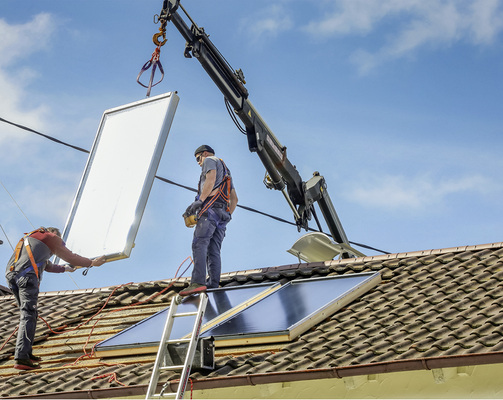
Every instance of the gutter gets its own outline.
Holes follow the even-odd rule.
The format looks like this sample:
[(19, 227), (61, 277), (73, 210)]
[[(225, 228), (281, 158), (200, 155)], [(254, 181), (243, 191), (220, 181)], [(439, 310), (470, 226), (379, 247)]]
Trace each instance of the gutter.
[[(391, 361), (386, 362), (319, 369), (314, 369), (295, 371), (288, 371), (232, 376), (225, 376), (193, 380), (193, 390), (197, 390), (265, 384), (311, 380), (341, 378), (396, 372), (424, 370), (466, 366), (472, 366), (503, 363), (503, 352), (493, 352), (481, 354), (471, 354)], [(94, 399), (133, 396), (146, 396), (148, 385), (135, 385), (133, 386), (103, 389), (24, 395), (26, 396), (5, 397), (11, 399)], [(172, 392), (176, 392), (177, 383), (173, 383), (168, 387)], [(159, 383), (158, 390), (163, 385)]]

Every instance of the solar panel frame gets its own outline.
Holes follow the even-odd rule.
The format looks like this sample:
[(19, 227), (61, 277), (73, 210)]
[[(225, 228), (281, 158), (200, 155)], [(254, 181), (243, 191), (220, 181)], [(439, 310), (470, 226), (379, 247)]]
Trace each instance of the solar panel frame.
[[(246, 309), (208, 330), (202, 332), (202, 336), (213, 336), (217, 346), (222, 347), (233, 346), (243, 342), (250, 344), (279, 342), (292, 340), (301, 334), (359, 297), (381, 282), (380, 272), (370, 272), (326, 277), (296, 280), (289, 282), (273, 293), (263, 298)], [(277, 329), (280, 320), (288, 311), (284, 306), (281, 314), (278, 310), (282, 307), (279, 301), (267, 307), (267, 302), (273, 302), (275, 297), (280, 297), (302, 285), (316, 285), (324, 282), (329, 283), (351, 279), (360, 281), (342, 291), (330, 301), (326, 301), (327, 295), (324, 299), (320, 299), (321, 290), (313, 291), (311, 297), (303, 296), (297, 297), (299, 301), (315, 299), (323, 303), (316, 307), (311, 304), (303, 304), (309, 306), (310, 311), (301, 317), (297, 318), (296, 322)], [(246, 318), (246, 314), (256, 313), (247, 320), (265, 327), (261, 328), (246, 326), (242, 330)], [(271, 314), (266, 311), (269, 309), (276, 311), (275, 317), (271, 318)], [(291, 296), (286, 295), (284, 303), (292, 300)], [(239, 324), (232, 324), (238, 318), (242, 318)]]
[[(125, 349), (130, 353), (156, 352), (162, 335), (162, 330), (169, 311), (168, 307), (127, 328), (113, 336), (100, 342), (95, 348), (96, 354), (100, 356), (116, 355)], [(207, 290), (208, 298), (208, 304), (203, 321), (201, 332), (211, 327), (222, 319), (226, 319), (263, 297), (280, 288), (281, 284), (272, 282), (238, 287), (211, 289)], [(175, 319), (171, 339), (180, 339), (186, 337), (190, 333), (193, 323), (193, 318)], [(197, 310), (199, 303), (199, 296), (188, 296), (178, 307), (178, 312), (183, 313)], [(228, 297), (229, 304), (225, 304), (224, 296)]]
[(90, 258), (106, 255), (108, 262), (129, 257), (134, 244), (135, 239), (172, 123), (179, 99), (176, 93), (169, 92), (164, 94), (110, 109), (104, 112), (62, 235), (63, 239), (72, 251)]
[[(201, 328), (201, 337), (214, 337), (216, 347), (224, 347), (272, 343), (279, 343), (292, 340), (309, 329), (335, 313), (343, 307), (363, 295), (381, 282), (380, 272), (368, 272), (362, 273), (294, 280), (281, 286), (277, 283), (266, 283), (208, 290), (209, 296), (217, 296), (226, 292), (233, 293), (254, 289), (254, 295), (221, 313), (217, 313), (212, 316), (207, 316)], [(96, 354), (101, 357), (118, 354), (122, 352), (129, 354), (136, 354), (156, 352), (169, 307), (150, 317), (103, 341), (96, 346)], [(261, 311), (253, 320), (266, 325), (265, 328), (252, 330), (243, 329), (243, 324), (233, 331), (222, 331), (222, 327), (231, 324), (255, 307), (259, 307), (272, 300), (277, 302), (282, 295), (287, 304), (293, 298), (305, 301), (310, 310), (298, 314), (294, 319), (280, 329), (272, 328), (271, 318), (278, 320), (282, 318), (287, 314), (287, 310), (279, 304), (274, 304), (268, 312)], [(149, 320), (158, 318), (157, 328), (158, 341), (142, 338), (143, 342), (122, 340), (115, 339), (130, 334), (131, 337), (142, 337), (142, 332), (138, 327), (147, 325)], [(311, 287), (312, 296), (308, 297), (304, 294), (293, 297), (290, 292), (302, 289), (302, 285)], [(184, 301), (194, 309), (198, 308), (197, 296), (193, 296)], [(175, 332), (172, 338), (181, 338), (184, 333)], [(346, 281), (345, 286), (336, 290), (335, 286), (340, 285), (342, 281)], [(187, 312), (182, 302), (180, 312)], [(320, 290), (324, 287), (331, 291), (324, 293)], [(151, 332), (156, 330), (155, 326), (148, 328)], [(185, 332), (190, 332), (188, 327)], [(213, 303), (217, 302), (214, 297)]]

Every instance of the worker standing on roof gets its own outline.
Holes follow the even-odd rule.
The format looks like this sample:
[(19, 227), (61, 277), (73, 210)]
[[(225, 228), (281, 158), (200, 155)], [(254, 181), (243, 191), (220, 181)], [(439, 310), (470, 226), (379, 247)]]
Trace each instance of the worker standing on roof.
[[(230, 172), (223, 160), (216, 157), (213, 149), (207, 145), (202, 145), (196, 149), (194, 154), (197, 162), (202, 169), (198, 187), (198, 193), (194, 202), (189, 206), (184, 214), (185, 219), (192, 215), (197, 215), (197, 224), (195, 228), (192, 245), (193, 259), (194, 265), (190, 285), (184, 290), (180, 292), (181, 297), (206, 290), (208, 288), (217, 288), (220, 282), (221, 266), (221, 258), (220, 253), (222, 242), (225, 236), (226, 226), (231, 219), (231, 215), (236, 208), (238, 200)], [(205, 278), (208, 273), (208, 279)]]
[[(60, 231), (56, 228), (51, 227), (47, 228), (42, 227), (25, 235), (19, 242), (7, 266), (6, 275), (7, 282), (14, 295), (20, 310), (20, 319), (15, 350), (15, 363), (14, 368), (22, 370), (29, 370), (41, 367), (36, 361), (40, 361), (40, 357), (33, 355), (32, 350), (38, 315), (37, 306), (40, 282), (44, 271), (56, 273), (73, 272), (77, 270), (72, 265), (84, 267), (95, 266), (101, 266), (106, 260), (104, 256), (92, 260), (73, 253), (66, 247), (61, 237)], [(63, 266), (54, 264), (48, 260), (54, 254), (71, 265)]]

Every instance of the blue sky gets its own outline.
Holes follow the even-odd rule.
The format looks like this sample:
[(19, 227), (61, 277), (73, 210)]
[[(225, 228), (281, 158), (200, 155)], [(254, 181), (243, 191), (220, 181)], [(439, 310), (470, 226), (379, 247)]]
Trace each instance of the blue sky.
[[(181, 2), (195, 21), (203, 27), (232, 66), (244, 70), (251, 101), (288, 151), (289, 158), (306, 181), (317, 170), (325, 177), (331, 197), (349, 239), (394, 253), (498, 242), (502, 240), (503, 100), (503, 1), (491, 0), (424, 1), (418, 0), (231, 1), (186, 0)], [(151, 38), (158, 28), (152, 16), (160, 11), (162, 0), (82, 1), (1, 0), (0, 7), (0, 117), (24, 125), (80, 147), (90, 149), (104, 110), (145, 98), (146, 90), (136, 83), (137, 74), (154, 49)], [(194, 149), (204, 142), (213, 146), (232, 171), (240, 203), (292, 221), (291, 213), (281, 193), (267, 190), (262, 183), (264, 169), (256, 154), (248, 152), (246, 137), (237, 131), (226, 111), (221, 94), (196, 60), (183, 58), (184, 40), (172, 24), (168, 24), (168, 41), (160, 53), (166, 75), (163, 82), (152, 90), (152, 95), (178, 90), (180, 101), (157, 175), (194, 187), (200, 171), (193, 157)], [(12, 245), (33, 226), (64, 226), (88, 156), (0, 122), (0, 180), (18, 204), (22, 213), (4, 188), (0, 186), (0, 222)], [(185, 227), (181, 215), (194, 196), (191, 192), (155, 180), (131, 258), (107, 264), (84, 277), (80, 273), (45, 276), (41, 289), (46, 291), (95, 287), (170, 278), (191, 251), (192, 230)], [(286, 252), (301, 235), (296, 228), (238, 208), (229, 227), (222, 251), (224, 272), (296, 263), (296, 258)], [(0, 231), (0, 258), (6, 264), (12, 251), (4, 234)], [(369, 256), (380, 253), (356, 248)]]

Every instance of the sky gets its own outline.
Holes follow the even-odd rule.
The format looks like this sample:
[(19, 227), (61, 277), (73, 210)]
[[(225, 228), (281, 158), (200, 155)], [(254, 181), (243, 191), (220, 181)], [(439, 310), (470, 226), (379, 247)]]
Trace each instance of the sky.
[[(253, 2), (182, 0), (182, 4), (197, 25), (202, 26), (233, 69), (243, 69), (250, 100), (287, 151), (288, 156), (306, 182), (316, 170), (325, 177), (328, 191), (349, 240), (393, 253), (502, 242), (503, 148), (503, 1), (495, 0), (257, 0)], [(0, 1), (0, 117), (86, 149), (91, 148), (103, 111), (146, 98), (146, 91), (135, 79), (154, 49), (151, 36), (159, 30), (152, 17), (161, 10), (162, 0), (25, 0)], [(196, 59), (183, 58), (184, 40), (172, 24), (167, 25), (167, 44), (160, 50), (165, 79), (152, 89), (152, 96), (176, 90), (180, 99), (157, 175), (196, 188), (200, 170), (192, 155), (200, 144), (210, 144), (231, 169), (240, 204), (292, 221), (293, 216), (282, 194), (263, 186), (264, 168), (256, 154), (249, 152), (246, 137), (237, 130), (225, 108), (223, 97)], [(40, 226), (64, 227), (87, 160), (88, 155), (0, 121), (0, 241), (0, 259), (6, 264), (22, 234)], [(188, 268), (193, 230), (185, 227), (182, 214), (195, 197), (192, 192), (155, 179), (130, 258), (105, 264), (83, 276), (81, 272), (44, 275), (41, 291), (73, 290), (172, 278), (180, 266)], [(239, 208), (234, 214), (222, 247), (223, 273), (298, 263), (298, 259), (286, 251), (304, 234), (295, 227)], [(369, 257), (382, 253), (354, 246)]]

